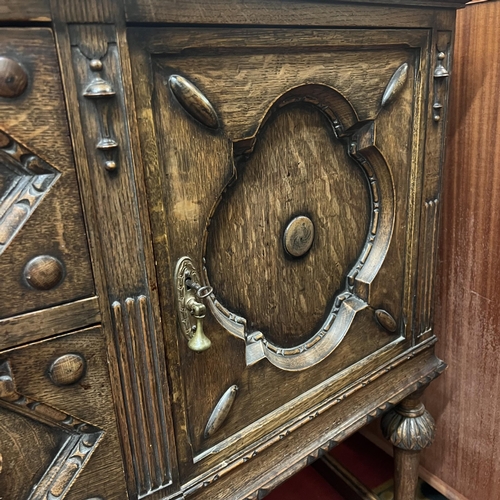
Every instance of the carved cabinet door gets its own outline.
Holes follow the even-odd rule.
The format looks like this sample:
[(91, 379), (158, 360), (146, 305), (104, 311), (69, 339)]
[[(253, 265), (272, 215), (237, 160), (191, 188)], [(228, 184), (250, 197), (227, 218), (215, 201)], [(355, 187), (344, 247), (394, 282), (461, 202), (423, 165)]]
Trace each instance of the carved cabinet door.
[(409, 326), (412, 321), (411, 277), (416, 265), (416, 206), (420, 193), (423, 128), (420, 114), (428, 84), (419, 76), (427, 73), (429, 32), (424, 30), (258, 29), (136, 28), (129, 31), (136, 102), (155, 243), (156, 260), (173, 403), (181, 479), (188, 486), (205, 473), (208, 482), (217, 477), (217, 471), (239, 464), (336, 403), (348, 387), (364, 382), (412, 343)]

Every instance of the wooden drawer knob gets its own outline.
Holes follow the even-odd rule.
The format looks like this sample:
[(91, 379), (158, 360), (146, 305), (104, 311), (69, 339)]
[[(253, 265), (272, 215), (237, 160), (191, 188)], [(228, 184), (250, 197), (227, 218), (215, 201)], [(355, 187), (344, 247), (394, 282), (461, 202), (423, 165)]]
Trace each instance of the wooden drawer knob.
[(80, 355), (71, 353), (72, 354), (66, 354), (59, 357), (52, 363), (49, 369), (49, 377), (54, 384), (58, 386), (64, 386), (73, 384), (79, 381), (84, 376), (86, 369), (86, 363), (84, 358)]
[(49, 290), (59, 285), (64, 278), (64, 265), (56, 258), (49, 255), (41, 255), (34, 258), (27, 263), (24, 270), (24, 276), (28, 284), (33, 288), (40, 290)]
[(4, 57), (0, 57), (0, 97), (9, 98), (17, 97), (23, 93), (26, 88), (28, 81), (28, 76), (24, 68), (16, 61), (12, 59)]

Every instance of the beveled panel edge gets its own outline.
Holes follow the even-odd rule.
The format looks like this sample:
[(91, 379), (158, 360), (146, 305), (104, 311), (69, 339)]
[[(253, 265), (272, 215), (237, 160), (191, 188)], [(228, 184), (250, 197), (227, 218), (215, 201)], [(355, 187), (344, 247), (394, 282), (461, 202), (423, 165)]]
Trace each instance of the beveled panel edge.
[(314, 449), (307, 448), (306, 454), (301, 455), (298, 461), (289, 466), (280, 473), (275, 473), (272, 478), (262, 485), (257, 487), (251, 494), (241, 498), (248, 500), (257, 500), (262, 498), (262, 494), (270, 491), (299, 470), (309, 465), (355, 432), (382, 415), (392, 408), (408, 395), (426, 386), (439, 376), (445, 370), (447, 365), (438, 359), (435, 366), (419, 376), (417, 380), (412, 382), (399, 392), (391, 396), (387, 402), (372, 403), (371, 407), (356, 418), (350, 420), (346, 418), (346, 424), (340, 427), (332, 426), (333, 430), (327, 435), (322, 434), (326, 439), (322, 445), (318, 447), (315, 444)]
[(54, 429), (61, 430), (67, 435), (66, 439), (60, 439), (60, 447), (57, 452), (56, 459), (51, 462), (39, 481), (35, 482), (29, 496), (29, 500), (48, 498), (52, 500), (63, 500), (69, 490), (87, 463), (104, 436), (104, 430), (43, 402), (17, 392), (15, 379), (9, 359), (0, 362), (0, 406), (20, 415), (49, 426)]
[(0, 320), (0, 350), (1, 350), (44, 339), (60, 334), (94, 325), (102, 321), (97, 297), (96, 296), (73, 302), (27, 313)]
[(301, 28), (245, 26), (240, 28), (219, 26), (203, 27), (190, 26), (156, 27), (129, 27), (128, 31), (132, 36), (133, 43), (142, 47), (153, 55), (177, 54), (187, 49), (204, 51), (214, 49), (248, 50), (259, 47), (272, 48), (285, 47), (289, 50), (296, 48), (303, 51), (319, 47), (323, 50), (359, 50), (359, 46), (368, 47), (382, 45), (386, 48), (391, 46), (419, 48), (426, 43), (429, 35), (428, 29), (419, 27), (409, 30), (387, 27), (376, 29), (359, 30), (349, 26), (309, 26), (305, 23)]
[[(253, 430), (267, 428), (282, 415), (289, 413), (306, 399), (313, 399), (315, 395), (321, 395), (313, 404), (264, 435), (256, 438), (248, 447), (235, 453), (224, 460), (222, 465), (216, 465), (185, 484), (195, 487), (199, 482), (205, 483), (207, 477), (216, 475), (220, 476), (254, 457), (259, 453), (292, 433), (307, 423), (360, 390), (407, 361), (432, 348), (437, 341), (437, 337), (432, 337), (416, 347), (410, 348), (402, 337), (367, 357), (373, 360), (379, 358), (382, 352), (390, 354), (387, 361), (371, 369), (366, 370), (364, 360), (336, 374), (279, 408), (251, 424), (245, 428), (194, 457), (195, 463), (217, 454), (235, 443), (245, 434)], [(342, 388), (332, 392), (331, 388), (340, 380), (346, 377), (346, 373), (354, 367), (362, 369), (359, 374)]]

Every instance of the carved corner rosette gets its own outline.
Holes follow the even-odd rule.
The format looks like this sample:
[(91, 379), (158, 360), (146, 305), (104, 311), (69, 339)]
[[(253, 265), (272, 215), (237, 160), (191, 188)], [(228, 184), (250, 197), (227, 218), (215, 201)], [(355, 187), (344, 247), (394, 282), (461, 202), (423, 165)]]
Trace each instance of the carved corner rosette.
[(62, 500), (66, 495), (96, 449), (104, 434), (103, 430), (55, 408), (17, 392), (15, 381), (9, 361), (3, 360), (0, 364), (0, 405), (10, 411), (46, 425), (61, 434), (60, 445), (56, 458), (49, 466), (40, 479), (31, 489), (28, 500), (44, 499), (57, 500)]
[(390, 440), (392, 444), (398, 448), (409, 451), (419, 451), (431, 445), (434, 439), (435, 429), (435, 423), (433, 418), (422, 403), (408, 407), (403, 402), (394, 409), (389, 412), (382, 418), (381, 425), (383, 433), (386, 439)]
[[(395, 188), (390, 168), (376, 144), (376, 117), (370, 120), (359, 121), (356, 111), (350, 102), (335, 89), (326, 85), (307, 83), (290, 89), (278, 97), (269, 107), (253, 137), (235, 141), (233, 146), (235, 157), (242, 154), (248, 155), (252, 153), (263, 126), (276, 110), (293, 103), (304, 102), (317, 107), (328, 119), (337, 139), (344, 143), (348, 153), (363, 171), (369, 191), (371, 219), (364, 246), (353, 268), (347, 272), (345, 287), (337, 296), (323, 324), (306, 342), (288, 349), (274, 344), (260, 331), (249, 331), (246, 319), (231, 312), (218, 300), (214, 291), (207, 298), (207, 304), (212, 314), (222, 327), (245, 342), (247, 367), (265, 358), (282, 370), (295, 371), (306, 369), (320, 362), (333, 352), (345, 337), (357, 313), (370, 306), (371, 285), (383, 263), (392, 237), (395, 215)], [(404, 88), (409, 71), (407, 62), (398, 67), (388, 83), (381, 100), (382, 107), (392, 104)], [(200, 95), (198, 88), (194, 98), (188, 91), (191, 87), (183, 90), (189, 98), (187, 113), (201, 121), (190, 108), (200, 109), (203, 102), (209, 116), (218, 116), (206, 96)], [(202, 276), (204, 285), (210, 286), (208, 272), (203, 258)], [(179, 90), (175, 93), (170, 82), (171, 91), (179, 101)], [(215, 118), (209, 123), (215, 125)], [(217, 209), (217, 202), (214, 207), (214, 214)], [(208, 241), (205, 236), (205, 248)]]

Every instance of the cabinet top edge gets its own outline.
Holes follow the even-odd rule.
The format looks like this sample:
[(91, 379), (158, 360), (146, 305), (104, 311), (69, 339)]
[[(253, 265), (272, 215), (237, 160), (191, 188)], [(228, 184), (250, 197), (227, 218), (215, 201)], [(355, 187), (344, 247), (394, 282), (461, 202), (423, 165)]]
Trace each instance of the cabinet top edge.
[[(364, 8), (376, 7), (394, 10), (405, 8), (430, 9), (458, 9), (464, 7), (470, 0), (245, 0), (186, 0), (179, 2), (172, 0), (79, 0), (75, 2), (71, 0), (25, 0), (21, 2), (14, 0), (0, 0), (0, 22), (49, 22), (56, 18), (68, 22), (98, 22), (109, 23), (124, 17), (128, 23), (182, 23), (205, 24), (214, 23), (214, 13), (218, 13), (218, 20), (214, 24), (241, 23), (239, 19), (242, 15), (248, 15), (248, 24), (264, 24), (271, 14), (276, 15), (275, 24), (290, 24), (289, 18), (301, 19), (296, 15), (307, 13), (311, 20), (317, 16), (334, 15), (337, 9), (355, 8), (359, 13)], [(259, 23), (259, 15), (263, 19)]]

